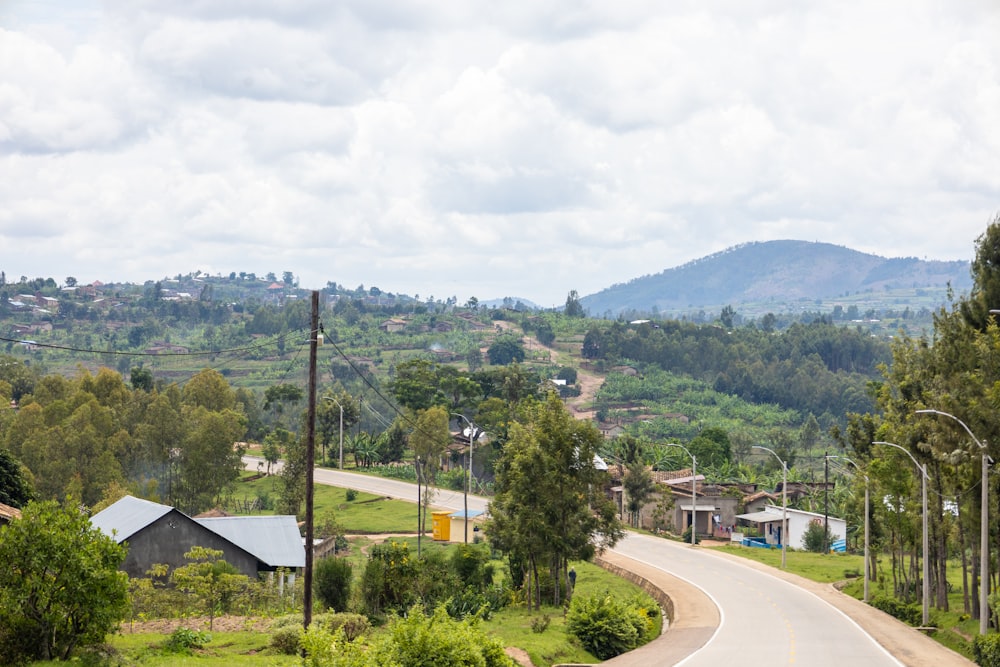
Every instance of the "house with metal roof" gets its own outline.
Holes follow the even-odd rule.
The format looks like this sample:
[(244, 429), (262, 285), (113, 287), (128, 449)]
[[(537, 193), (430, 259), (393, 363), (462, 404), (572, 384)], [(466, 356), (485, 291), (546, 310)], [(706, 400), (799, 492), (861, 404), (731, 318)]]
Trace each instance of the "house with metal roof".
[(130, 496), (126, 496), (91, 518), (91, 524), (120, 543), (126, 543), (129, 551), (121, 568), (131, 577), (144, 577), (154, 564), (166, 564), (172, 569), (187, 564), (184, 554), (197, 545), (222, 552), (224, 559), (248, 576), (255, 577), (262, 572), (272, 572), (280, 568), (293, 569), (305, 566), (304, 546), (293, 516), (228, 517), (220, 519), (194, 519), (172, 507)]
[(827, 524), (831, 542), (841, 541), (846, 535), (846, 519), (790, 508), (783, 509), (781, 506), (767, 505), (763, 510), (739, 515), (735, 517), (741, 522), (758, 526), (763, 535), (763, 546), (780, 547), (784, 536), (788, 538), (787, 546), (798, 549), (805, 548), (804, 539), (811, 523)]

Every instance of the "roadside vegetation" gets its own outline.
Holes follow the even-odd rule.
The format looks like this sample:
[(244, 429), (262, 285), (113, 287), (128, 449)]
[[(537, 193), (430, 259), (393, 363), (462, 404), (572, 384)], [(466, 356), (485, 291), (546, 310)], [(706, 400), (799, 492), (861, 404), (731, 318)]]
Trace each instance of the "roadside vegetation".
[[(349, 468), (416, 481), (493, 495), (495, 512), (486, 532), (503, 561), (512, 600), (539, 613), (549, 604), (561, 610), (570, 596), (569, 564), (590, 559), (597, 535), (610, 547), (622, 533), (621, 518), (637, 524), (643, 502), (656, 502), (651, 474), (688, 468), (687, 447), (706, 483), (777, 491), (786, 465), (788, 480), (812, 488), (794, 503), (813, 512), (822, 506), (848, 521), (847, 549), (860, 551), (866, 484), (872, 521), (873, 575), (886, 607), (904, 615), (926, 587), (942, 637), (952, 630), (989, 660), (994, 650), (973, 639), (978, 619), (981, 460), (999, 458), (1000, 334), (993, 311), (1000, 303), (1000, 216), (977, 241), (972, 292), (933, 312), (931, 333), (920, 339), (849, 325), (844, 312), (743, 318), (730, 307), (706, 317), (629, 321), (587, 318), (575, 291), (560, 311), (536, 312), (512, 301), (497, 307), (386, 294), (377, 288), (327, 286), (321, 316), (323, 331), (316, 435), (320, 462)], [(8, 328), (0, 365), (0, 455), (0, 503), (31, 512), (54, 506), (94, 512), (128, 493), (167, 504), (191, 514), (223, 506), (237, 511), (303, 515), (306, 444), (303, 418), (309, 314), (290, 274), (263, 282), (251, 273), (211, 277), (200, 274), (142, 285), (64, 291), (51, 279), (0, 281), (0, 325)], [(317, 524), (325, 536), (427, 527), (431, 496), (425, 491), (418, 508), (346, 491), (323, 492), (317, 501)], [(594, 457), (620, 465), (632, 507), (612, 508)], [(364, 609), (374, 622), (407, 612), (416, 595), (426, 620), (438, 612), (419, 585), (382, 609)], [(921, 553), (921, 470), (929, 486), (929, 551)], [(250, 450), (264, 457), (260, 479), (246, 483), (241, 455)], [(1000, 531), (996, 475), (990, 475), (990, 531)], [(70, 644), (45, 650), (72, 655), (100, 631)], [(58, 306), (44, 312), (19, 300), (30, 296)], [(753, 445), (767, 446), (778, 458), (753, 453)], [(920, 580), (922, 558), (929, 562), (930, 581)], [(987, 624), (997, 634), (996, 600)], [(595, 380), (596, 393), (583, 392), (584, 380)], [(18, 530), (6, 527), (1, 539), (14, 540)], [(996, 579), (995, 543), (988, 574)], [(673, 508), (656, 507), (659, 522)], [(605, 609), (592, 599), (591, 615)]]

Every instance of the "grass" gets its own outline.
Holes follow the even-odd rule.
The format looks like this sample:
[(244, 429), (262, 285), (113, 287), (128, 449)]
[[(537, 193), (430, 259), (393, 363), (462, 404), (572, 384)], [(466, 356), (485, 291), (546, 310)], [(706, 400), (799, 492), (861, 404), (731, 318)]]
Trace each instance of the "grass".
[[(330, 515), (349, 533), (359, 534), (412, 533), (416, 531), (416, 507), (414, 503), (357, 491), (355, 499), (349, 502), (346, 497), (347, 489), (317, 484), (314, 488), (314, 513), (319, 525)], [(251, 500), (265, 494), (273, 504), (278, 498), (278, 478), (274, 475), (240, 483), (234, 499), (241, 501)], [(274, 510), (260, 511), (259, 514), (275, 514)]]
[[(838, 553), (826, 554), (787, 550), (786, 555), (786, 570), (820, 583), (831, 583), (843, 580), (862, 573), (864, 564), (862, 555)], [(712, 548), (713, 551), (720, 551), (752, 560), (777, 568), (781, 567), (781, 550), (726, 545)]]
[[(98, 664), (152, 667), (186, 667), (190, 666), (205, 667), (281, 667), (301, 664), (301, 659), (296, 656), (288, 656), (277, 653), (269, 648), (270, 634), (265, 632), (224, 632), (212, 633), (212, 639), (203, 649), (192, 651), (190, 655), (166, 652), (162, 649), (170, 635), (157, 633), (120, 634), (109, 637), (109, 646), (113, 649), (114, 657), (110, 660)], [(55, 667), (66, 663), (59, 661), (32, 662), (33, 667)]]
[[(501, 610), (486, 625), (489, 631), (501, 639), (505, 646), (515, 646), (526, 651), (536, 667), (548, 667), (553, 664), (568, 663), (596, 663), (600, 661), (581, 647), (579, 642), (565, 630), (565, 608), (548, 606), (539, 611), (530, 611), (521, 606)], [(609, 593), (617, 597), (628, 599), (638, 596), (648, 605), (654, 605), (653, 600), (636, 585), (591, 563), (577, 562), (572, 564), (577, 573), (575, 595), (595, 595)], [(532, 622), (547, 616), (549, 620), (548, 628), (541, 634), (532, 630)], [(662, 618), (658, 618), (653, 635), (658, 636), (662, 628)]]
[[(279, 667), (302, 664), (298, 657), (281, 655), (269, 648), (270, 633), (255, 631), (211, 632), (212, 642), (189, 655), (166, 653), (162, 648), (170, 635), (159, 633), (114, 634), (108, 641), (116, 654), (116, 660), (101, 664), (152, 667), (221, 667), (226, 666)], [(527, 652), (537, 667), (546, 667), (560, 663), (597, 663), (597, 659), (581, 647), (579, 642), (565, 630), (564, 607), (544, 607), (539, 611), (529, 611), (522, 605), (501, 610), (483, 625), (485, 630), (496, 636), (507, 646), (515, 646)], [(608, 593), (624, 598), (639, 596), (649, 605), (653, 601), (635, 585), (591, 563), (579, 562), (572, 564), (577, 573), (576, 596)], [(370, 538), (360, 536), (352, 538), (352, 555), (356, 560), (356, 577), (360, 577), (361, 548), (374, 542)], [(422, 540), (422, 551), (446, 551), (456, 546), (427, 540)], [(532, 631), (532, 622), (548, 616), (548, 627), (542, 632)], [(398, 539), (408, 544), (414, 554), (416, 549), (416, 537)], [(55, 666), (61, 662), (34, 663)], [(503, 564), (497, 561), (497, 571), (502, 572)], [(660, 634), (659, 623), (654, 634)]]

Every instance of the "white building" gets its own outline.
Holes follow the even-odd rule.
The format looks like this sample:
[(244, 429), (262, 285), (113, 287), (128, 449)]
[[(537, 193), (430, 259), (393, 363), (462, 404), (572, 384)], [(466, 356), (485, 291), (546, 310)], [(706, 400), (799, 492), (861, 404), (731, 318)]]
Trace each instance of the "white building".
[[(782, 530), (782, 507), (768, 504), (763, 510), (747, 514), (737, 515), (737, 519), (756, 524), (761, 527), (766, 544), (780, 547), (784, 533), (788, 535), (787, 547), (798, 549), (805, 549), (804, 538), (810, 524), (815, 523), (823, 524), (824, 520), (823, 514), (788, 508), (787, 513), (787, 530)], [(825, 518), (828, 522), (831, 543), (846, 538), (846, 519), (830, 516)]]

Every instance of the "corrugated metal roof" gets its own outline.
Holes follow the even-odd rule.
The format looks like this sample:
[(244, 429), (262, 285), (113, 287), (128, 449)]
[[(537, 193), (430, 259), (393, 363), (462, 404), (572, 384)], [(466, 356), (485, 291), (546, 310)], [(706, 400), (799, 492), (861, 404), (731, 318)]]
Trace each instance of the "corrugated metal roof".
[(752, 513), (739, 515), (736, 516), (737, 519), (742, 519), (758, 523), (763, 523), (778, 522), (782, 521), (782, 515), (783, 514), (765, 511), (761, 511)]
[(119, 544), (173, 510), (172, 507), (141, 499), (130, 496), (126, 496), (107, 508), (91, 517), (91, 524), (105, 534), (113, 537)]
[(196, 518), (195, 521), (237, 545), (270, 567), (305, 567), (305, 551), (295, 518), (289, 514), (278, 516), (249, 516), (206, 518)]

